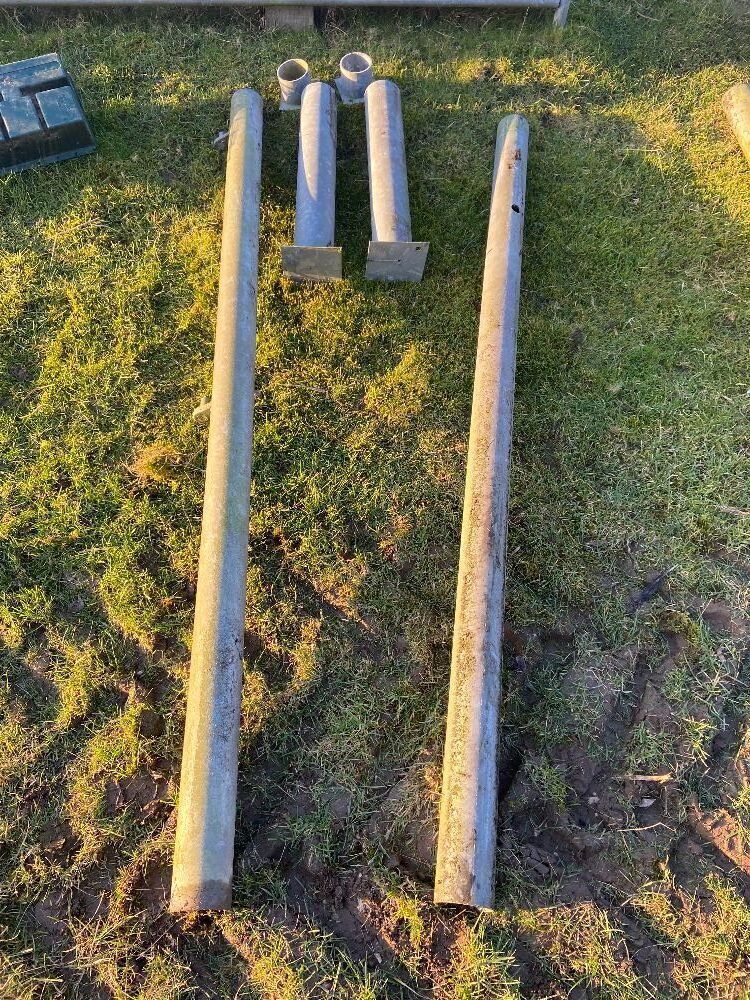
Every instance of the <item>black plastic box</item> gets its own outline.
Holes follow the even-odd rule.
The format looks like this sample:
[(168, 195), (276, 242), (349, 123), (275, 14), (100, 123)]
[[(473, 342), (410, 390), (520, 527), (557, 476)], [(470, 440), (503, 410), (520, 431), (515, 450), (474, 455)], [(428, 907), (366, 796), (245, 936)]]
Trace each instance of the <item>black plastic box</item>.
[(52, 163), (92, 152), (95, 148), (94, 137), (83, 113), (77, 93), (57, 54), (50, 54), (0, 66), (0, 175), (17, 172), (34, 165)]

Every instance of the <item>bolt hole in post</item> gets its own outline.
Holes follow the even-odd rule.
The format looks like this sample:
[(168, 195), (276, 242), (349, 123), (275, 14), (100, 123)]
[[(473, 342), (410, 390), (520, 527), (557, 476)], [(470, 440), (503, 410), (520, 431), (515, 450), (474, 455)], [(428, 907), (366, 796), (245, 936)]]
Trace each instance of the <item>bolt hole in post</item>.
[(301, 106), (302, 95), (305, 89), (311, 81), (311, 76), (308, 64), (305, 60), (298, 58), (290, 58), (282, 63), (277, 70), (277, 77), (281, 93), (281, 101), (280, 106), (281, 110), (299, 110)]

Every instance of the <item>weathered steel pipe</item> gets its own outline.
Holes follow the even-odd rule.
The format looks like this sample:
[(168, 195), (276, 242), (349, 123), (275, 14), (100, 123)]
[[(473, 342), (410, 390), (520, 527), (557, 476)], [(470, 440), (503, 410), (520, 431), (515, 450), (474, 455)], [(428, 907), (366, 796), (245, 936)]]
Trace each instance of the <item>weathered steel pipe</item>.
[(231, 906), (231, 897), (238, 762), (238, 744), (246, 588), (256, 325), (262, 126), (262, 98), (254, 90), (244, 89), (234, 92), (231, 103), (213, 381), (200, 554), (170, 909), (176, 911), (225, 909)]
[(750, 84), (741, 83), (733, 86), (724, 94), (723, 101), (724, 109), (746, 159), (750, 162)]
[(342, 277), (342, 250), (334, 245), (335, 214), (337, 107), (335, 91), (327, 83), (315, 82), (308, 85), (303, 92), (300, 122), (296, 204), (295, 245), (282, 248), (283, 272), (296, 280), (334, 280)]
[(412, 242), (412, 235), (404, 135), (400, 91), (396, 84), (388, 80), (377, 80), (370, 84), (365, 91), (365, 108), (372, 234), (368, 250), (366, 277), (374, 280), (397, 281), (421, 281), (430, 244)]
[(526, 119), (514, 114), (503, 119), (498, 129), (478, 340), (460, 554), (434, 898), (436, 902), (492, 908), (494, 892), (494, 862), (496, 846), (497, 767), (505, 561), (517, 337), (529, 130)]

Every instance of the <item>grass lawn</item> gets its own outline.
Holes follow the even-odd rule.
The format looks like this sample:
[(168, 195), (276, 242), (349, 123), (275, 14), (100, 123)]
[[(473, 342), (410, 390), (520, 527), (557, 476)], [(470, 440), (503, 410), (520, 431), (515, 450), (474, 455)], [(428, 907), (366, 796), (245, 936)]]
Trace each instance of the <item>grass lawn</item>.
[[(75, 78), (100, 147), (96, 156), (0, 179), (0, 996), (4, 998), (376, 998), (625, 1000), (750, 997), (750, 171), (725, 123), (719, 100), (728, 85), (750, 77), (750, 13), (745, 0), (573, 0), (568, 30), (556, 35), (549, 14), (370, 12), (329, 15), (323, 33), (262, 33), (257, 12), (0, 12), (0, 63), (57, 49)], [(198, 552), (207, 427), (190, 416), (210, 389), (225, 167), (209, 140), (227, 124), (230, 91), (249, 84), (266, 97), (255, 439), (234, 912), (178, 919), (166, 914)], [(508, 110), (529, 116), (531, 143), (509, 542), (500, 838), (496, 906), (490, 914), (435, 909), (430, 900), (467, 437), (495, 128)], [(337, 234), (345, 249), (345, 281), (335, 286), (295, 286), (280, 276), (280, 249), (293, 235), (297, 117), (277, 112), (275, 65), (298, 53), (326, 80), (349, 49), (364, 49), (402, 87), (415, 238), (432, 244), (421, 286), (374, 285), (363, 280), (369, 216), (363, 110), (340, 109)]]

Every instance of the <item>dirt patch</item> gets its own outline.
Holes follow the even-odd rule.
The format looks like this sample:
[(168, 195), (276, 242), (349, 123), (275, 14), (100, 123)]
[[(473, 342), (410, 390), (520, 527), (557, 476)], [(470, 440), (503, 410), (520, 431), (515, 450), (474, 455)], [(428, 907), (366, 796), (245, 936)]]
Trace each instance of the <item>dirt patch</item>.
[(697, 837), (717, 851), (728, 861), (743, 873), (746, 877), (750, 877), (750, 854), (746, 837), (736, 820), (724, 809), (702, 811), (694, 801), (688, 809), (688, 820), (691, 829)]
[(49, 893), (37, 901), (33, 908), (33, 914), (35, 922), (47, 935), (52, 941), (54, 946), (61, 946), (69, 941), (68, 924), (70, 897), (63, 889)]
[(146, 911), (151, 917), (155, 917), (167, 911), (171, 883), (172, 869), (170, 865), (161, 861), (149, 861), (132, 884), (131, 902), (133, 911)]
[(40, 844), (43, 855), (49, 862), (67, 866), (82, 844), (73, 831), (71, 825), (66, 821), (52, 821), (43, 828), (40, 835)]
[(393, 784), (379, 808), (370, 819), (367, 830), (368, 838), (376, 845), (385, 846), (390, 853), (389, 861), (392, 866), (401, 868), (421, 881), (430, 884), (434, 876), (437, 845), (438, 807), (438, 793), (440, 778), (440, 761), (436, 749), (425, 750), (399, 781)]
[[(679, 840), (684, 830), (679, 779), (669, 767), (655, 767), (633, 774), (626, 754), (638, 737), (649, 751), (652, 746), (669, 745), (676, 762), (694, 760), (693, 736), (683, 720), (706, 727), (721, 705), (681, 704), (678, 713), (664, 689), (673, 669), (690, 653), (688, 640), (674, 631), (664, 632), (669, 654), (656, 663), (633, 646), (575, 660), (558, 684), (570, 711), (578, 712), (577, 726), (562, 730), (556, 739), (540, 744), (533, 730), (519, 751), (523, 762), (500, 807), (502, 855), (498, 873), (524, 870), (532, 901), (543, 902), (553, 882), (558, 886), (555, 897), (560, 903), (592, 899), (605, 905), (611, 894), (626, 895), (638, 889)], [(719, 846), (737, 869), (744, 872), (748, 863), (746, 849), (726, 828), (726, 815), (720, 828), (724, 836)], [(655, 599), (666, 580), (665, 573), (655, 574), (640, 594), (639, 601)], [(541, 644), (541, 653), (530, 661), (529, 672), (555, 653)], [(724, 609), (719, 610), (722, 627), (728, 626)]]
[(748, 631), (748, 624), (744, 618), (732, 610), (724, 601), (712, 600), (696, 610), (702, 621), (712, 632), (727, 635), (734, 639), (746, 636)]
[(112, 872), (106, 866), (98, 866), (87, 872), (83, 880), (73, 893), (72, 905), (71, 909), (73, 914), (81, 920), (105, 920), (109, 912), (112, 890), (114, 881)]
[(172, 809), (172, 805), (165, 800), (169, 785), (169, 778), (161, 774), (157, 774), (144, 770), (140, 770), (130, 777), (108, 781), (105, 787), (105, 807), (108, 815), (113, 816), (129, 808), (139, 820), (166, 820)]

